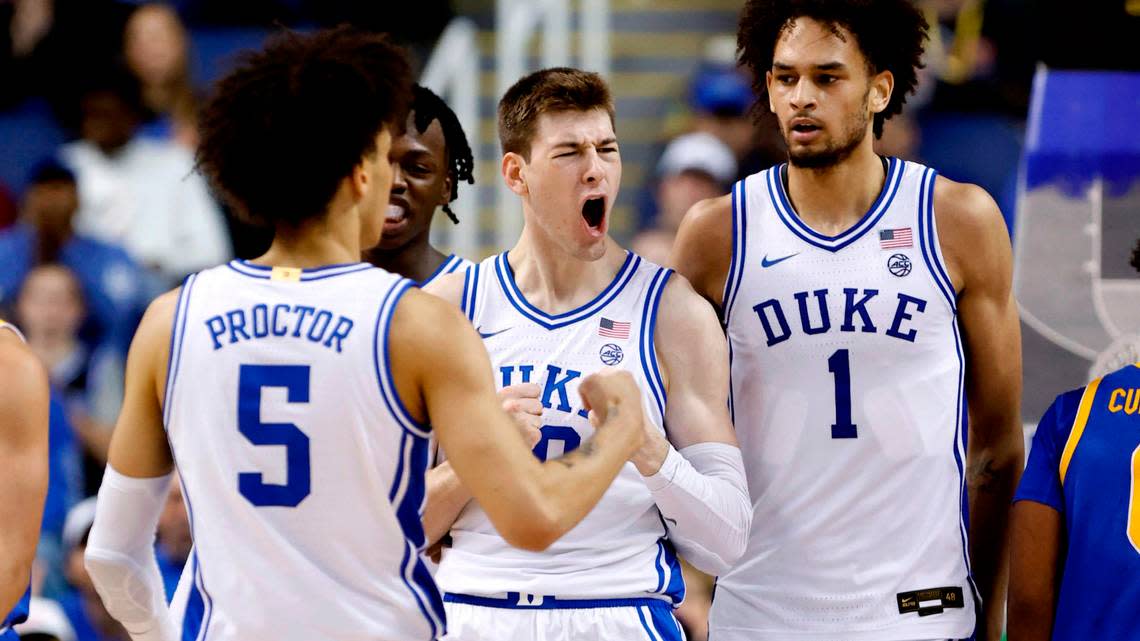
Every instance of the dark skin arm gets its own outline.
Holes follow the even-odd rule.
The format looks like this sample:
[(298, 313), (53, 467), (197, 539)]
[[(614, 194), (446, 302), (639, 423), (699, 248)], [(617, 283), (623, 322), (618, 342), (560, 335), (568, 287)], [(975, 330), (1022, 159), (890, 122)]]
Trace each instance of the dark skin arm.
[(1052, 633), (1062, 554), (1063, 521), (1061, 514), (1049, 506), (1031, 501), (1017, 501), (1011, 511), (1010, 527), (1011, 535), (1010, 570), (1010, 587), (1008, 609), (1008, 641), (1049, 641)]
[(1020, 414), (1021, 382), (1021, 342), (1017, 306), (1012, 293), (1012, 251), (1000, 210), (985, 191), (974, 185), (958, 183), (939, 177), (935, 186), (934, 205), (940, 243), (957, 295), (958, 317), (966, 355), (966, 387), (970, 427), (967, 456), (967, 478), (970, 512), (970, 557), (973, 574), (985, 606), (985, 626), (980, 626), (978, 639), (1001, 639), (1008, 572), (1008, 529), (1009, 507), (1023, 466), (1024, 452)]

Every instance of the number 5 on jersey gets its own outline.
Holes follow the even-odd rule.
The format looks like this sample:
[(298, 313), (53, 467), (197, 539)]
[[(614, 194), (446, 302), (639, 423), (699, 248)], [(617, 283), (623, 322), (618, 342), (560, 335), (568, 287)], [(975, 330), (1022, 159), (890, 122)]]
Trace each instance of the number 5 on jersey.
[(308, 403), (310, 391), (310, 367), (306, 365), (258, 365), (242, 364), (240, 368), (238, 402), (238, 430), (255, 446), (284, 446), (286, 458), (286, 482), (282, 484), (265, 483), (261, 472), (242, 472), (238, 474), (238, 490), (254, 506), (272, 506), (295, 507), (311, 493), (311, 481), (309, 437), (293, 423), (263, 423), (261, 419), (262, 389), (268, 387), (286, 388), (288, 403)]

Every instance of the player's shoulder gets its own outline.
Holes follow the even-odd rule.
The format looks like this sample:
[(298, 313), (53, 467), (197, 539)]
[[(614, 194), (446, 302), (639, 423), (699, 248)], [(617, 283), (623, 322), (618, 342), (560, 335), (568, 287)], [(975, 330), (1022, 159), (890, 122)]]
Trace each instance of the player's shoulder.
[[(412, 287), (405, 292), (397, 304), (392, 317), (389, 333), (394, 341), (405, 340), (413, 344), (430, 347), (446, 342), (458, 327), (467, 324), (467, 320), (455, 303), (446, 300), (435, 294)], [(462, 286), (462, 274), (459, 282)]]
[(976, 240), (984, 240), (997, 232), (1006, 235), (1004, 219), (996, 202), (986, 190), (975, 184), (955, 181), (940, 175), (936, 178), (934, 189), (934, 210), (939, 228), (940, 236), (950, 235), (961, 236)]
[(434, 279), (421, 290), (426, 293), (443, 300), (457, 307), (461, 301), (467, 276), (466, 269), (461, 268), (453, 272), (441, 275)]
[(731, 233), (732, 207), (732, 197), (730, 193), (720, 196), (699, 201), (688, 210), (681, 224), (681, 230), (699, 234), (703, 236), (709, 235), (730, 237)]

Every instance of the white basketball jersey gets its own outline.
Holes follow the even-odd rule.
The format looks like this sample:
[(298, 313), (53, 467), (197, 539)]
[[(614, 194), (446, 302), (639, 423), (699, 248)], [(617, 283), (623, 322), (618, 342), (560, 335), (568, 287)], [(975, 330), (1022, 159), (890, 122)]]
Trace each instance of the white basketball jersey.
[(462, 271), (470, 267), (475, 263), (454, 254), (450, 254), (431, 275), (418, 284), (419, 287), (426, 287), (437, 279), (445, 275), (458, 271)]
[[(647, 419), (662, 430), (666, 398), (654, 350), (654, 329), (659, 299), (671, 272), (630, 253), (612, 282), (596, 298), (575, 310), (556, 315), (545, 314), (525, 300), (515, 281), (505, 253), (487, 259), (466, 272), (462, 307), (486, 343), (498, 387), (533, 381), (543, 387), (543, 435), (534, 452), (541, 460), (554, 459), (572, 450), (594, 434), (578, 392), (578, 385), (585, 376), (608, 366), (630, 371), (640, 386)], [(638, 470), (628, 462), (597, 505), (577, 526), (543, 552), (530, 552), (507, 545), (476, 501), (468, 504), (452, 527), (452, 547), (445, 548), (436, 578), (445, 593), (492, 596), (514, 592), (574, 599), (601, 599), (655, 597), (677, 603), (683, 599), (684, 586), (680, 568), (657, 507)]]
[(792, 209), (781, 176), (782, 166), (753, 175), (733, 187), (733, 249), (724, 302), (731, 366), (731, 407), (755, 508), (748, 549), (736, 566), (718, 580), (709, 626), (716, 641), (767, 639), (874, 641), (967, 637), (974, 631), (976, 602), (967, 555), (964, 480), (966, 425), (963, 390), (964, 358), (956, 317), (956, 296), (940, 253), (931, 202), (936, 172), (918, 164), (891, 159), (880, 198), (854, 227), (832, 238), (806, 227)]
[(195, 546), (187, 571), (194, 576), (186, 600), (173, 606), (182, 615), (182, 639), (209, 641), (261, 639), (290, 640), (431, 640), (443, 633), (442, 601), (417, 552), (425, 541), (421, 521), (429, 428), (412, 419), (397, 396), (389, 366), (388, 331), (394, 308), (412, 282), (362, 263), (307, 270), (266, 267), (235, 261), (188, 278), (182, 288), (175, 319), (163, 418), (185, 493)]

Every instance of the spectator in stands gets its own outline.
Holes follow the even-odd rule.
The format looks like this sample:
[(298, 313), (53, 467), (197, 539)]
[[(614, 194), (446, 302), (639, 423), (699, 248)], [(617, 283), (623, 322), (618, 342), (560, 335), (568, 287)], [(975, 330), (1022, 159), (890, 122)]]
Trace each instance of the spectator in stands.
[(758, 111), (752, 111), (755, 100), (747, 75), (732, 63), (718, 62), (704, 62), (692, 79), (689, 91), (689, 103), (693, 113), (691, 131), (713, 134), (734, 153), (738, 166), (736, 178), (741, 178), (769, 167), (786, 159), (786, 151), (773, 115), (762, 105)]
[(155, 2), (143, 4), (132, 14), (125, 27), (123, 47), (126, 64), (140, 83), (143, 102), (147, 108), (157, 118), (142, 129), (141, 135), (176, 141), (191, 150), (197, 146), (196, 101), (190, 72), (189, 37), (175, 9), (168, 4)]
[(14, 629), (19, 636), (20, 641), (77, 641), (75, 633), (65, 613), (59, 604), (49, 599), (33, 596), (30, 605), (28, 619), (24, 622), (15, 626)]
[(72, 172), (57, 162), (47, 160), (33, 171), (30, 185), (25, 195), (19, 224), (0, 232), (0, 303), (11, 305), (22, 281), (36, 264), (58, 262), (70, 268), (79, 279), (87, 305), (88, 315), (82, 334), (85, 343), (90, 350), (106, 343), (124, 356), (142, 310), (156, 289), (144, 271), (121, 249), (76, 231), (74, 221), (80, 202), (75, 178)]
[(60, 154), (76, 173), (81, 205), (76, 220), (76, 229), (110, 243), (119, 244), (167, 286), (176, 285), (186, 274), (224, 262), (230, 255), (230, 246), (221, 212), (212, 198), (203, 178), (195, 172), (192, 152), (172, 142), (136, 137), (144, 112), (137, 82), (127, 71), (118, 69), (94, 76), (80, 97), (80, 140), (64, 145)]
[[(85, 311), (81, 285), (73, 272), (60, 264), (46, 264), (34, 268), (27, 276), (16, 299), (16, 319), (28, 339), (28, 345), (47, 367), (54, 391), (61, 398), (68, 420), (86, 453), (84, 464), (84, 495), (95, 493), (100, 483), (112, 430), (123, 394), (123, 362), (119, 354), (104, 345), (91, 350), (78, 337)], [(68, 465), (78, 468), (78, 460)]]
[(657, 168), (657, 186), (655, 192), (656, 215), (651, 228), (641, 232), (632, 240), (631, 247), (638, 254), (653, 262), (664, 264), (667, 260), (678, 228), (686, 212), (700, 200), (713, 198), (727, 193), (730, 184), (737, 175), (737, 162), (732, 150), (711, 133), (687, 133), (670, 142), (659, 160)]
[(84, 555), (90, 530), (94, 520), (97, 497), (90, 497), (76, 505), (68, 515), (64, 530), (64, 544), (67, 551), (66, 576), (73, 590), (58, 600), (75, 631), (77, 641), (130, 641), (128, 634), (108, 613), (94, 587), (84, 564)]

